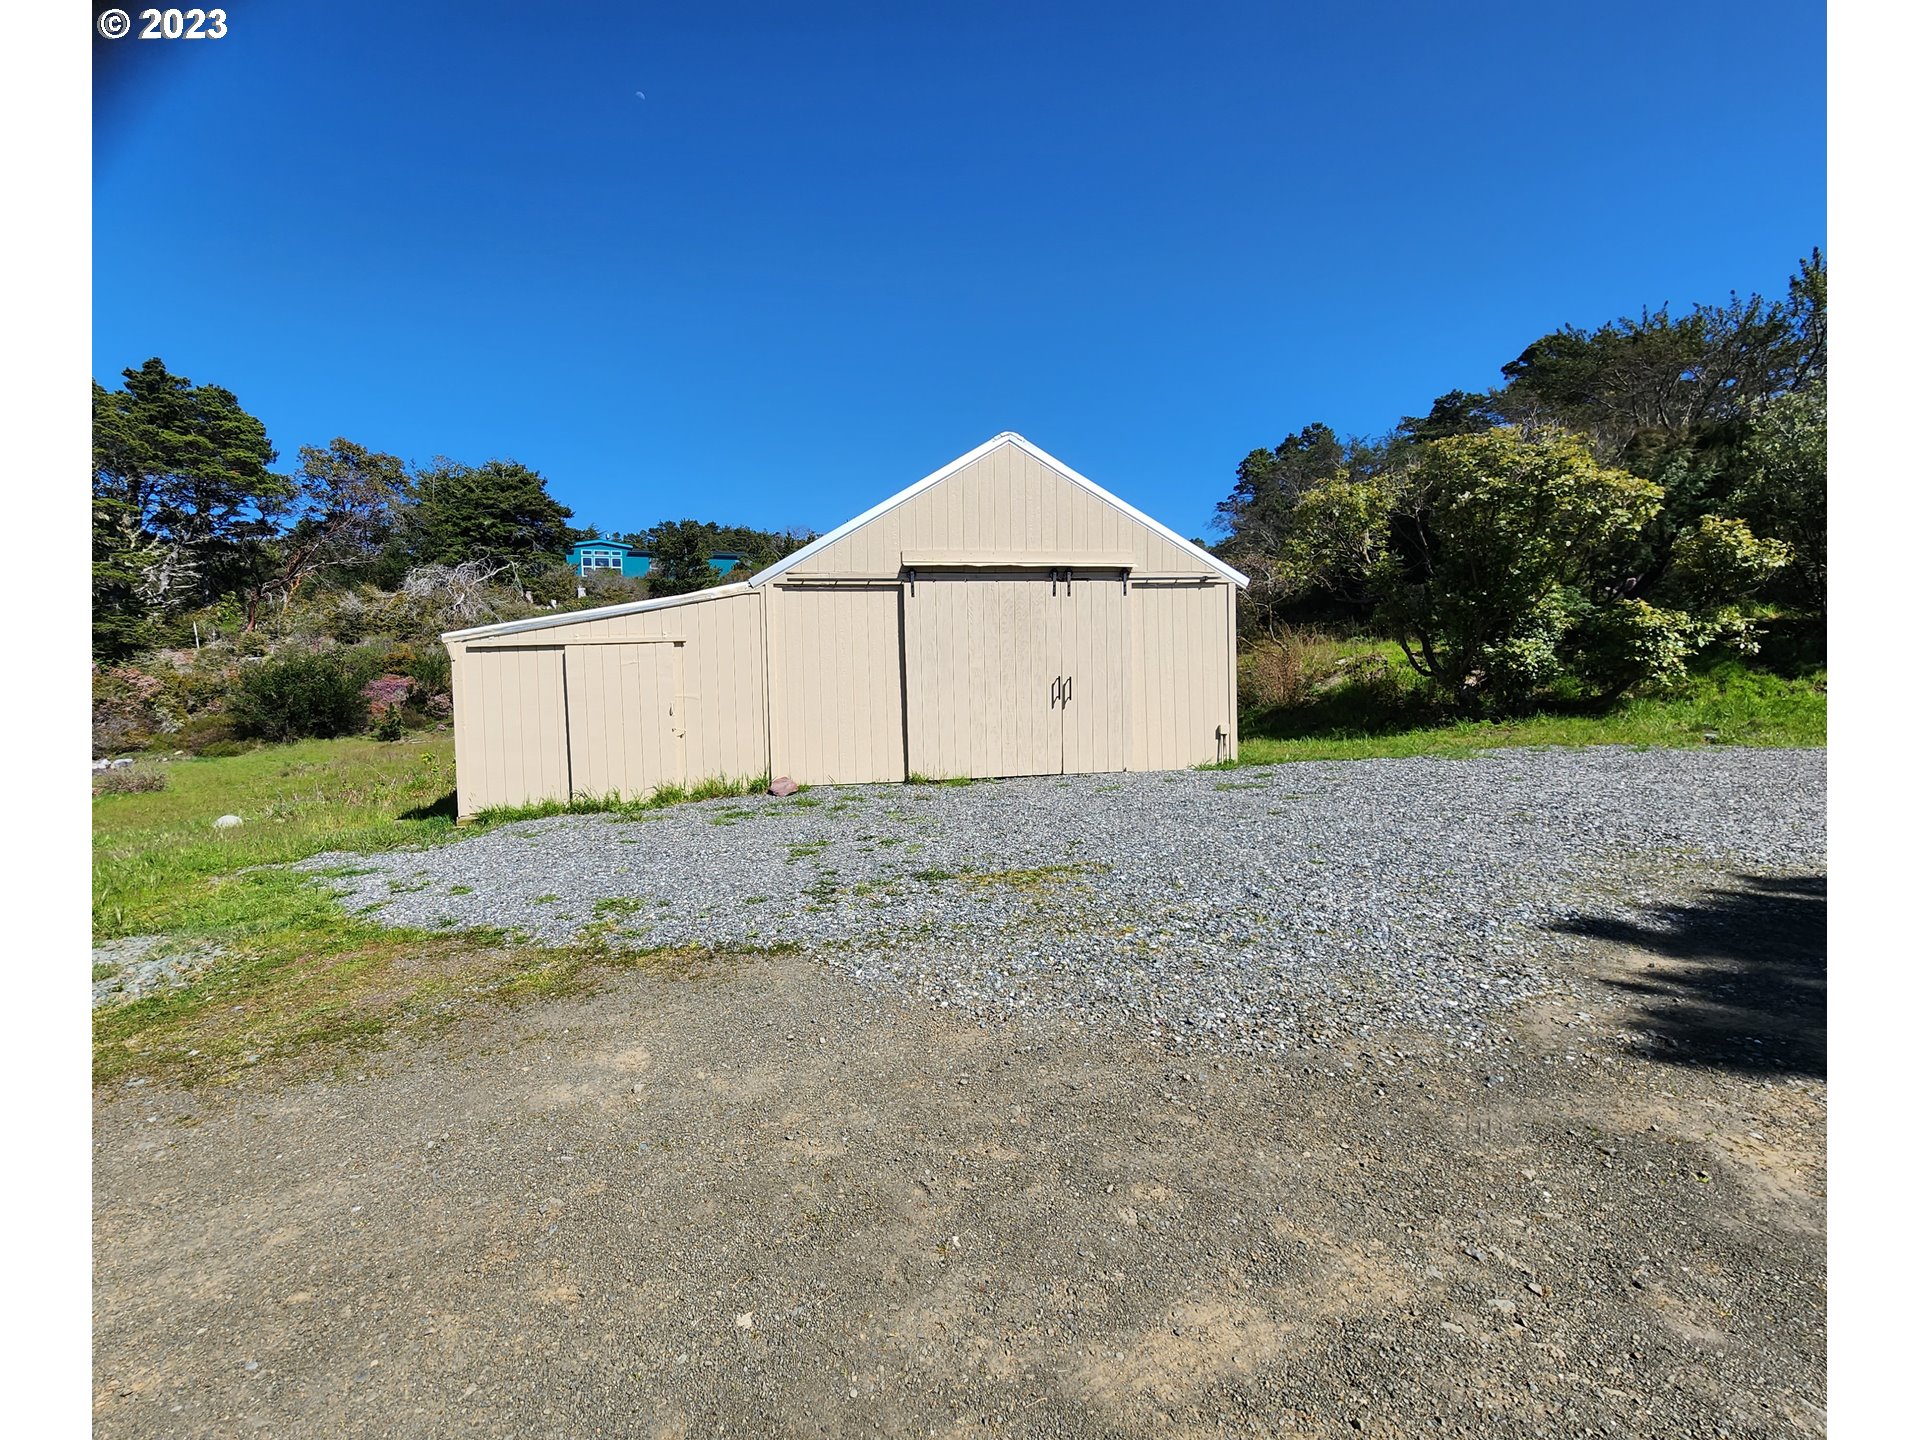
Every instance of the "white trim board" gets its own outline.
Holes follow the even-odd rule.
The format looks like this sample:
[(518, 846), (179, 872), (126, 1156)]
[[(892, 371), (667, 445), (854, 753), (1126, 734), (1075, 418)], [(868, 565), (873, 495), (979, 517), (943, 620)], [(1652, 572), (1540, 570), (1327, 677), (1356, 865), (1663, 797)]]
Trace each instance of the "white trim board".
[(749, 591), (748, 581), (739, 581), (680, 595), (547, 615), (445, 632), (440, 637), (443, 642), (462, 642), (486, 636), (504, 635), (664, 609)]
[(1248, 577), (1102, 487), (1015, 432), (1001, 433), (745, 581), (746, 585), (757, 588), (943, 480), (1001, 445), (1011, 444), (1198, 559), (1242, 589), (1249, 585)]

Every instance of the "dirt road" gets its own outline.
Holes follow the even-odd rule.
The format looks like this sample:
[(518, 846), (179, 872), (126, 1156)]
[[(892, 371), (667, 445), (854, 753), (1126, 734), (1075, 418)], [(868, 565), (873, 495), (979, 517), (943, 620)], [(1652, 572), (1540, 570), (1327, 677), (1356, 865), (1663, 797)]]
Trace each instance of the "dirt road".
[(992, 1029), (872, 993), (807, 959), (756, 960), (689, 978), (618, 974), (594, 995), (494, 1013), (451, 1038), (363, 1057), (335, 1078), (251, 1077), (242, 1088), (181, 1092), (148, 1085), (102, 1095), (96, 1114), (96, 1430), (117, 1436), (1298, 1435), (1808, 1435), (1824, 1430), (1824, 885), (1811, 879), (1733, 882), (1635, 926), (1597, 921), (1557, 966), (1555, 992), (1510, 1016), (1493, 1047), (1458, 1056), (1415, 1034), (1350, 1050), (1313, 1047), (1268, 1061), (1176, 1055), (1045, 1025)]

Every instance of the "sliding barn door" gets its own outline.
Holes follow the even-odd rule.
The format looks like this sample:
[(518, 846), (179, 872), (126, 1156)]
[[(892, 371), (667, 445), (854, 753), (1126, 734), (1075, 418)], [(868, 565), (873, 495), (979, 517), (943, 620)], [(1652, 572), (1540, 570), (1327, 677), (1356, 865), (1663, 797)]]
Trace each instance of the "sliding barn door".
[(1118, 576), (1076, 577), (1061, 583), (1058, 601), (1061, 631), (1062, 719), (1062, 770), (1067, 773), (1119, 771), (1126, 768), (1129, 688), (1126, 588)]
[(1130, 701), (1126, 586), (1117, 575), (1067, 577), (1064, 572), (1011, 575), (920, 572), (904, 596), (908, 772), (932, 778), (973, 778), (1123, 770), (1126, 766)]
[(985, 777), (1059, 773), (1062, 759), (1061, 707), (1057, 701), (1061, 614), (1052, 583), (1044, 577), (979, 574), (921, 574), (905, 596), (908, 772), (932, 778)]

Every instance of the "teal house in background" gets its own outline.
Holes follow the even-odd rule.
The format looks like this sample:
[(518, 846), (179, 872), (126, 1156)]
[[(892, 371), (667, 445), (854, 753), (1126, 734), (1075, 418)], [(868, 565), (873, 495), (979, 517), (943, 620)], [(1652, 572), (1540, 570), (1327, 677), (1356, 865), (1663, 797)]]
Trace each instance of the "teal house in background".
[(629, 578), (643, 578), (651, 568), (651, 555), (624, 542), (601, 539), (576, 541), (570, 548), (567, 558), (568, 566), (582, 576), (613, 571)]
[[(614, 572), (628, 578), (643, 578), (649, 573), (653, 557), (651, 553), (624, 542), (604, 539), (589, 539), (575, 542), (568, 551), (567, 565), (583, 578), (591, 574)], [(718, 552), (709, 557), (708, 565), (722, 575), (729, 572), (745, 558), (736, 552)]]

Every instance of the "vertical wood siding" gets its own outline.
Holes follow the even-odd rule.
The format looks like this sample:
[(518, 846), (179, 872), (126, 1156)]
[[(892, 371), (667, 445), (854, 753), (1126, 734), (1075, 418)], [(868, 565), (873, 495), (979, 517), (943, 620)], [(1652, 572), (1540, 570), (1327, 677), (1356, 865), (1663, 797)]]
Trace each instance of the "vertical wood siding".
[(1177, 768), (1231, 757), (1235, 727), (1233, 670), (1229, 662), (1231, 638), (1230, 584), (1136, 580), (1129, 594), (1132, 670), (1135, 676), (1129, 769), (1149, 770)]
[(497, 650), (468, 650), (456, 657), (454, 671), (457, 779), (461, 814), (498, 806), (519, 806), (569, 798), (570, 786), (563, 651), (556, 648)]
[(767, 619), (772, 676), (772, 771), (806, 784), (903, 780), (906, 774), (902, 719), (901, 592), (897, 584), (848, 587), (774, 585), (768, 587)]
[[(767, 771), (765, 667), (759, 593), (750, 590), (656, 610), (594, 619), (452, 645), (459, 813), (608, 793), (638, 798), (659, 785), (717, 778), (752, 779)], [(626, 637), (677, 636), (684, 644), (568, 644)]]
[(1199, 559), (1011, 443), (999, 447), (834, 543), (788, 572), (792, 575), (898, 575), (903, 550), (942, 549), (1130, 553), (1138, 573), (1218, 575)]
[(565, 678), (568, 706), (572, 792), (577, 797), (642, 799), (663, 785), (683, 783), (686, 773), (682, 662), (685, 646), (677, 642), (578, 645), (567, 648)]

